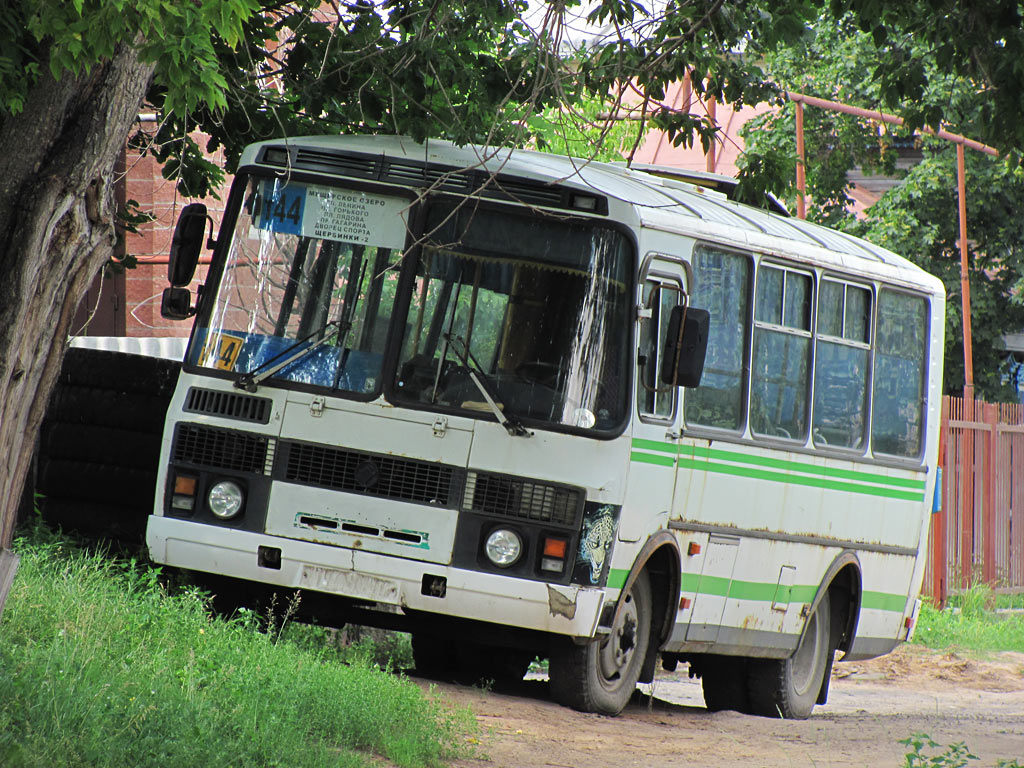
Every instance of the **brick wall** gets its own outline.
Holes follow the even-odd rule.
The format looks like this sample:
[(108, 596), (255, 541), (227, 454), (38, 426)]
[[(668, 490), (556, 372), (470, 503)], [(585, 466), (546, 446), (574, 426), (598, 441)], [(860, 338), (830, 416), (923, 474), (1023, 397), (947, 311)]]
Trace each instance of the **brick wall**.
[[(171, 321), (160, 316), (160, 298), (163, 290), (167, 285), (167, 258), (175, 223), (182, 207), (191, 202), (205, 202), (214, 223), (214, 232), (218, 233), (230, 179), (220, 192), (220, 201), (212, 198), (201, 200), (184, 197), (176, 191), (174, 182), (162, 178), (159, 166), (152, 157), (140, 157), (137, 152), (130, 150), (126, 153), (125, 199), (138, 202), (140, 211), (152, 214), (156, 219), (140, 226), (138, 234), (127, 234), (125, 246), (126, 252), (138, 259), (138, 267), (126, 272), (124, 289), (125, 335), (132, 337), (188, 336), (192, 321)], [(205, 278), (210, 252), (204, 248), (196, 278), (190, 287), (194, 297), (197, 285)], [(143, 120), (143, 130), (155, 130), (155, 122)], [(213, 162), (221, 162), (220, 156), (213, 156)]]

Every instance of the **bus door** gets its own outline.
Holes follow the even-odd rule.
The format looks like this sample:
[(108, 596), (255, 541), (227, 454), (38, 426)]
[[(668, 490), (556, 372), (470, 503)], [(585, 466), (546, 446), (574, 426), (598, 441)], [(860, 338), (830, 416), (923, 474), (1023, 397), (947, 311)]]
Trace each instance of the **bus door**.
[[(716, 642), (726, 607), (733, 574), (740, 546), (740, 537), (713, 533), (708, 536), (700, 551), (689, 555), (692, 550), (689, 545), (684, 553), (683, 578), (684, 606), (689, 599), (689, 611), (682, 611), (677, 624), (686, 624), (685, 641), (690, 642)], [(686, 561), (700, 558), (697, 562), (690, 563), (694, 570), (688, 570)], [(686, 597), (686, 593), (692, 593), (692, 597)]]
[(635, 413), (625, 511), (619, 526), (619, 540), (634, 543), (657, 528), (666, 525), (674, 492), (676, 459), (679, 440), (680, 413), (678, 388), (660, 382), (659, 375), (671, 310), (683, 301), (688, 283), (686, 267), (681, 261), (650, 254), (641, 269), (641, 299), (638, 311)]

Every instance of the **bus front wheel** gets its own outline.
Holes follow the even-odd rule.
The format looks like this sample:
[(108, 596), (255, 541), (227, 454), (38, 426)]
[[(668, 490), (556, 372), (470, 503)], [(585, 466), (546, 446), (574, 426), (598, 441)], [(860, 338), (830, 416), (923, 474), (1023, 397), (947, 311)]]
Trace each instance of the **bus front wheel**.
[(652, 617), (652, 593), (648, 573), (644, 571), (639, 574), (627, 594), (620, 598), (624, 603), (608, 636), (583, 645), (577, 645), (565, 639), (552, 651), (549, 664), (550, 688), (553, 697), (558, 703), (583, 711), (612, 715), (618, 715), (629, 701), (635, 689), (650, 640)]
[(805, 719), (810, 716), (822, 685), (824, 676), (830, 668), (829, 657), (834, 651), (831, 640), (829, 596), (826, 592), (812, 615), (808, 619), (796, 650), (789, 658), (782, 660), (751, 660), (749, 678), (749, 699), (752, 714), (789, 719)]

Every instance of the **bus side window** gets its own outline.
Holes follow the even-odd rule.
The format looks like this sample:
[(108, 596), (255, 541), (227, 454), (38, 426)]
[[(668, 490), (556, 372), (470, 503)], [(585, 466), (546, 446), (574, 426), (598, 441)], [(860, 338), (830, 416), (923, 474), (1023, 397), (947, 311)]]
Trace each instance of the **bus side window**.
[(813, 285), (811, 274), (762, 263), (758, 270), (755, 312), (750, 410), (751, 428), (755, 434), (798, 440), (804, 439), (807, 431), (808, 397), (811, 342), (810, 327)]
[(749, 319), (751, 260), (749, 256), (699, 244), (693, 254), (694, 283), (690, 290), (690, 305), (707, 309), (710, 314), (710, 325), (704, 371), (699, 388), (686, 391), (684, 410), (687, 424), (736, 431), (742, 430), (745, 416), (746, 390), (747, 331)]
[(641, 322), (639, 335), (637, 405), (639, 414), (660, 419), (671, 419), (674, 413), (678, 388), (666, 385), (658, 381), (657, 374), (662, 365), (661, 355), (665, 347), (671, 310), (680, 303), (682, 293), (679, 284), (648, 280), (643, 288), (643, 305), (651, 311), (651, 317)]
[(867, 390), (870, 346), (871, 291), (865, 287), (830, 279), (823, 279), (819, 291), (812, 428), (815, 445), (864, 449), (867, 406)]
[(924, 298), (883, 288), (879, 296), (872, 406), (872, 452), (905, 457), (918, 457), (922, 449), (925, 369), (928, 339), (927, 318), (927, 303)]

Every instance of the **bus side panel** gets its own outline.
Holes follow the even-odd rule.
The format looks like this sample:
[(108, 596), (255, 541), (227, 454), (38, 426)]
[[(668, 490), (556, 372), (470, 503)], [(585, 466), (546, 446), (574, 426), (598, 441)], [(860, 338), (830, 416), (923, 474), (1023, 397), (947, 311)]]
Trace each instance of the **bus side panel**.
[(841, 542), (858, 542), (916, 549), (919, 543), (926, 484), (923, 473), (887, 467), (858, 465), (836, 459), (793, 453), (771, 452), (709, 440), (696, 440), (681, 448), (672, 519), (742, 529), (821, 537)]

